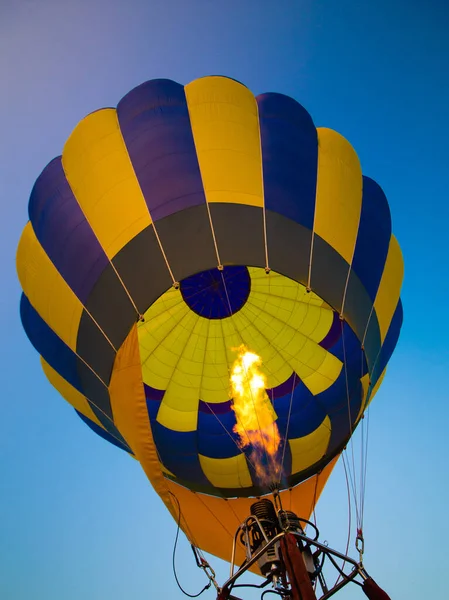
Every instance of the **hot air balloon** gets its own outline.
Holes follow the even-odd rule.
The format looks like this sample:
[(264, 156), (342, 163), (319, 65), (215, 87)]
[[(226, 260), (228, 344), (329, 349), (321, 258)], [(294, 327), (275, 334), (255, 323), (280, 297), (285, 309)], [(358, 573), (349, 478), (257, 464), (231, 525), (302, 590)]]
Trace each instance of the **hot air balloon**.
[(23, 291), (20, 310), (24, 330), (41, 357), (43, 373), (92, 430), (139, 461), (152, 486), (195, 547), (238, 565), (252, 561), (244, 544), (232, 542), (234, 534), (251, 513), (257, 528), (267, 523), (273, 510), (256, 502), (275, 493), (277, 503), (291, 511), (270, 537), (281, 535), (284, 521), (300, 536), (306, 534), (295, 518), (308, 519), (334, 466), (382, 381), (402, 325), (400, 293), (403, 270), (401, 251), (392, 231), (388, 202), (379, 184), (362, 174), (359, 160), (348, 140), (329, 128), (316, 128), (308, 112), (296, 100), (274, 92), (255, 97), (247, 87), (232, 79), (212, 75), (184, 85), (165, 79), (148, 81), (130, 91), (115, 108), (104, 108), (84, 117), (69, 137), (61, 154), (46, 166), (31, 189), (28, 219), (17, 250), (17, 271)]

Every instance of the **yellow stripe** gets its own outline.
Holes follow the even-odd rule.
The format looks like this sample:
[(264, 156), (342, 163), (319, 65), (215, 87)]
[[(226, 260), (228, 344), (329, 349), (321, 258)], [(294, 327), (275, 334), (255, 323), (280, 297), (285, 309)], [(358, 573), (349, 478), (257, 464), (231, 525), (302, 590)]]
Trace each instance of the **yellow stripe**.
[(76, 350), (77, 335), (83, 307), (80, 301), (57, 270), (35, 236), (31, 223), (29, 221), (24, 229), (19, 243), (16, 260), (18, 276), (23, 290), (32, 305), (46, 323), (72, 350)]
[(382, 344), (387, 333), (399, 300), (400, 292), (404, 271), (403, 257), (398, 242), (392, 234), (390, 241), (389, 249), (382, 277), (374, 304), (374, 308), (377, 315), (380, 329)]
[(292, 457), (292, 473), (298, 473), (318, 462), (325, 454), (327, 449), (331, 433), (331, 423), (329, 417), (326, 416), (322, 423), (312, 433), (302, 437), (293, 439), (289, 439), (289, 443)]
[(88, 116), (79, 123), (65, 144), (62, 161), (65, 173), (73, 192), (87, 219), (110, 260), (133, 238), (152, 222), (121, 134), (115, 109), (103, 109)]
[(362, 174), (359, 160), (354, 150), (347, 140), (335, 131), (325, 128), (318, 128), (318, 168), (314, 231), (327, 242), (350, 264), (352, 261), (358, 230), (362, 199)]
[(186, 95), (194, 140), (207, 201), (237, 203), (263, 207), (263, 187), (262, 164), (257, 103), (252, 93), (238, 82), (222, 77), (206, 77), (192, 82), (185, 87)]
[(198, 454), (201, 467), (205, 475), (211, 484), (218, 488), (233, 488), (248, 487), (252, 486), (252, 482), (244, 453), (233, 457), (217, 459), (208, 457)]
[[(226, 561), (230, 561), (233, 537), (237, 528), (250, 513), (251, 506), (254, 502), (254, 498), (239, 498), (225, 499), (193, 492), (182, 486), (171, 481), (166, 481), (167, 487), (178, 499), (184, 520), (183, 528), (186, 532), (188, 539), (204, 551), (214, 555)], [(291, 490), (285, 490), (280, 493), (282, 503), (285, 508), (304, 518), (309, 518), (338, 459), (338, 456), (316, 476), (311, 477)], [(238, 544), (236, 550), (236, 564), (241, 564), (245, 558), (243, 547)], [(253, 572), (258, 572), (256, 566)]]
[(90, 406), (86, 398), (69, 383), (41, 357), (41, 365), (46, 376), (54, 388), (60, 393), (62, 397), (78, 411), (103, 429), (103, 426), (97, 418)]
[(116, 356), (109, 389), (111, 405), (115, 424), (141, 464), (149, 480), (175, 519), (177, 514), (171, 502), (154, 443), (149, 419), (141, 373), (141, 366), (137, 331), (138, 327), (134, 326)]
[(360, 380), (362, 387), (362, 399), (358, 415), (357, 414), (356, 422), (358, 423), (361, 418), (362, 417), (367, 406), (368, 393), (369, 391), (370, 374), (366, 373)]
[[(229, 366), (227, 360), (227, 353), (223, 335), (222, 320), (208, 320), (207, 342), (202, 374), (201, 389), (201, 400), (211, 404), (228, 401), (230, 387), (229, 376)], [(211, 409), (213, 412), (213, 405)]]
[[(246, 305), (232, 317), (233, 322), (242, 341), (251, 349), (259, 354), (262, 358), (267, 378), (267, 387), (273, 387), (283, 381), (294, 371), (299, 375), (303, 382), (314, 395), (318, 394), (331, 386), (339, 376), (342, 366), (342, 362), (316, 343), (292, 328), (288, 323), (283, 323), (273, 317), (267, 317), (262, 310)], [(279, 363), (278, 369), (283, 369), (282, 378), (275, 370), (275, 363), (270, 360), (271, 355), (267, 353), (271, 345), (283, 360)]]

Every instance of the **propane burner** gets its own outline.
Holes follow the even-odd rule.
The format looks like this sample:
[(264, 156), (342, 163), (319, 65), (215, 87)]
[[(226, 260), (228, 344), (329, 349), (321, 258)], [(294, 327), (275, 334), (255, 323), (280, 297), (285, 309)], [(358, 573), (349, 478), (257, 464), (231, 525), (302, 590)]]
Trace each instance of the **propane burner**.
[[(284, 510), (278, 492), (272, 490), (274, 503), (265, 497), (250, 505), (250, 514), (238, 528), (235, 535), (232, 552), (230, 578), (219, 591), (218, 599), (229, 600), (237, 598), (231, 594), (238, 587), (248, 587), (263, 588), (271, 584), (273, 591), (286, 600), (325, 600), (351, 581), (363, 585), (365, 593), (371, 598), (376, 599), (382, 596), (371, 595), (374, 584), (362, 564), (318, 541), (319, 531), (313, 523), (296, 515), (293, 511)], [(238, 579), (256, 563), (265, 580), (261, 585), (236, 583)], [(332, 587), (328, 587), (323, 572), (323, 565), (326, 558), (341, 576)], [(239, 568), (235, 563), (237, 543), (244, 547), (246, 557)], [(348, 567), (347, 571), (340, 568), (337, 561), (343, 561)], [(321, 596), (316, 594), (321, 588)], [(356, 581), (357, 575), (362, 581)]]
[(266, 577), (272, 577), (277, 575), (280, 566), (279, 543), (271, 544), (269, 543), (281, 532), (275, 508), (272, 502), (266, 498), (258, 501), (251, 506), (251, 514), (245, 521), (245, 526), (241, 528), (240, 541), (245, 548), (247, 559), (251, 560), (256, 553), (267, 546), (266, 552), (262, 553), (257, 562), (261, 572)]

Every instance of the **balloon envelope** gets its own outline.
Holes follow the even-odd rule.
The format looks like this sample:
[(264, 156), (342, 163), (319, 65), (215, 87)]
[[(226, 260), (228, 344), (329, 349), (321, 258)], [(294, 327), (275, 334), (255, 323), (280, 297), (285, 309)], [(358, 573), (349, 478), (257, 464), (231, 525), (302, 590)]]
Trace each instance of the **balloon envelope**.
[(242, 447), (237, 434), (229, 379), (237, 348), (243, 344), (261, 357), (267, 392), (279, 431), (280, 487), (290, 499), (290, 508), (305, 517), (309, 516), (338, 455), (347, 442), (379, 384), (399, 336), (403, 309), (399, 297), (403, 271), (401, 251), (392, 233), (389, 207), (380, 186), (363, 174), (355, 151), (341, 135), (329, 129), (315, 127), (309, 114), (297, 101), (280, 94), (253, 95), (244, 85), (225, 77), (205, 77), (184, 86), (169, 80), (148, 81), (127, 94), (114, 109), (104, 108), (84, 118), (70, 136), (61, 155), (48, 164), (36, 181), (29, 201), (29, 219), (18, 247), (17, 268), (22, 287), (21, 316), (25, 331), (39, 353), (48, 379), (94, 431), (137, 458), (157, 491), (175, 518), (181, 508), (183, 528), (194, 544), (228, 559), (234, 530), (249, 512), (250, 498), (268, 492), (254, 467), (249, 448)]

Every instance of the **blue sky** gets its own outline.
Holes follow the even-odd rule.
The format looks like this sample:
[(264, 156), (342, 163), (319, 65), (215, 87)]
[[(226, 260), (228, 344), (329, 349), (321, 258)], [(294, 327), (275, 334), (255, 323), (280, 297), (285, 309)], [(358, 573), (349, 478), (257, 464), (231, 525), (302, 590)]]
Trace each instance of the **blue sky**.
[[(27, 203), (32, 184), (46, 163), (58, 153), (74, 126), (86, 114), (102, 106), (114, 106), (129, 89), (150, 78), (165, 77), (184, 83), (207, 74), (225, 74), (244, 82), (255, 94), (276, 90), (293, 96), (308, 109), (317, 125), (332, 127), (349, 139), (359, 153), (364, 173), (376, 179), (386, 192), (405, 261), (404, 301), (405, 323), (386, 379), (371, 409), (368, 482), (365, 514), (366, 566), (394, 598), (443, 597), (447, 553), (449, 489), (448, 476), (448, 397), (446, 378), (449, 371), (447, 298), (449, 293), (448, 203), (449, 129), (447, 111), (449, 104), (449, 10), (444, 0), (380, 0), (370, 3), (347, 0), (188, 0), (0, 0), (0, 200), (1, 330), (0, 361), (2, 377), (0, 440), (0, 596), (6, 600), (41, 598), (48, 600), (113, 600), (163, 597), (180, 598), (171, 573), (171, 551), (176, 528), (136, 462), (92, 434), (46, 382), (36, 354), (21, 329), (18, 312), (20, 291), (15, 272), (15, 249), (27, 216)], [(343, 468), (339, 465), (316, 510), (323, 538), (343, 549), (346, 543), (347, 513)], [(190, 591), (199, 590), (204, 580), (194, 567), (187, 544), (182, 541), (178, 557), (180, 577)], [(341, 593), (341, 598), (361, 598), (358, 588)]]

